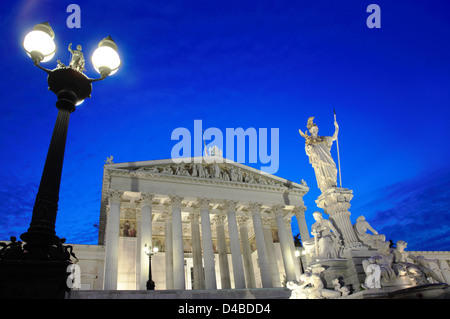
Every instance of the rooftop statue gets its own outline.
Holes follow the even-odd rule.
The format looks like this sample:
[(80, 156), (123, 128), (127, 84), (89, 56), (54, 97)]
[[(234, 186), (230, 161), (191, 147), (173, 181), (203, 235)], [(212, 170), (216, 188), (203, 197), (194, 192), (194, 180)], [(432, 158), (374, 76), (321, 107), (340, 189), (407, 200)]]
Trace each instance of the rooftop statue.
[(337, 171), (336, 164), (333, 159), (330, 152), (333, 142), (337, 139), (339, 127), (335, 118), (334, 122), (335, 128), (335, 132), (332, 137), (324, 136), (318, 136), (318, 126), (313, 121), (314, 117), (310, 117), (307, 123), (307, 127), (311, 135), (308, 135), (307, 131), (303, 132), (299, 130), (300, 135), (305, 139), (305, 150), (311, 164), (314, 168), (318, 186), (322, 193), (330, 187), (337, 187)]
[(109, 156), (111, 157), (107, 157), (107, 159), (105, 161), (106, 164), (112, 164), (113, 162), (113, 156)]

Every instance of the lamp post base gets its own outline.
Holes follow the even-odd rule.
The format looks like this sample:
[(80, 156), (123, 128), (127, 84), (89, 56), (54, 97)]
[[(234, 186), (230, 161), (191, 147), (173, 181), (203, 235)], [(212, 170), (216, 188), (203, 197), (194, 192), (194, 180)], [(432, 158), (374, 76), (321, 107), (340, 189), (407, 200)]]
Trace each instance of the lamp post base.
[(147, 290), (155, 290), (155, 282), (153, 281), (147, 281), (147, 282), (146, 286)]
[(67, 261), (0, 261), (0, 299), (64, 299), (66, 294), (69, 290), (67, 283), (67, 278), (70, 273), (67, 269), (71, 263)]

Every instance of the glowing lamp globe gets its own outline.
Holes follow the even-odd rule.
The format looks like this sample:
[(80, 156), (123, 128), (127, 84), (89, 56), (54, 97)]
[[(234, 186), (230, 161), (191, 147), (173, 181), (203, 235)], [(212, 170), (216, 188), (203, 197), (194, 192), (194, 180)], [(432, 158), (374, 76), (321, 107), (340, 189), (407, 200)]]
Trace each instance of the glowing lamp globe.
[(100, 41), (98, 47), (94, 52), (92, 56), (92, 62), (96, 71), (100, 73), (103, 76), (107, 76), (116, 73), (121, 64), (120, 58), (117, 51), (117, 46), (110, 36)]
[(144, 251), (148, 256), (150, 253), (150, 249), (147, 245), (146, 243), (144, 246)]
[(27, 54), (32, 58), (35, 63), (46, 62), (52, 59), (56, 51), (56, 46), (53, 40), (54, 38), (54, 33), (48, 22), (36, 25), (25, 37), (23, 42), (23, 46)]

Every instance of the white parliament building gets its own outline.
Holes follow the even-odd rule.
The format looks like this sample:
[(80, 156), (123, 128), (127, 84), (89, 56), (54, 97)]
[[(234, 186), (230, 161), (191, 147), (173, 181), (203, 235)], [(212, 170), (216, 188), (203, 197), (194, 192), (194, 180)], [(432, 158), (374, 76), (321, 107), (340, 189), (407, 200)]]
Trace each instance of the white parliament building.
[(304, 216), (306, 208), (303, 202), (303, 197), (309, 189), (304, 182), (299, 184), (217, 156), (205, 158), (194, 158), (188, 163), (175, 164), (172, 159), (149, 161), (105, 164), (103, 180), (99, 230), (99, 245), (73, 245), (78, 258), (81, 271), (81, 289), (106, 290), (145, 290), (149, 274), (149, 258), (144, 249), (145, 245), (158, 248), (158, 252), (152, 255), (152, 277), (157, 290), (270, 288), (281, 287), (288, 281), (298, 278), (301, 271), (301, 265), (296, 255), (291, 227), (292, 217), (296, 216), (302, 239), (308, 239), (309, 235)]
[[(296, 183), (217, 156), (198, 157), (177, 165), (172, 159), (121, 163), (109, 163), (104, 165), (98, 245), (73, 245), (81, 275), (80, 291), (144, 291), (149, 277), (149, 258), (143, 247), (157, 248), (157, 252), (151, 255), (151, 269), (156, 291), (243, 291), (255, 288), (277, 288), (270, 291), (284, 291), (282, 295), (268, 295), (287, 299), (290, 293), (286, 294), (287, 283), (300, 281), (307, 265), (312, 265), (314, 253), (299, 255), (294, 243), (291, 222), (297, 222), (302, 243), (314, 242), (306, 224), (303, 197), (309, 189), (305, 182)], [(450, 284), (450, 252), (410, 252), (432, 261), (434, 271), (440, 278), (439, 282)], [(355, 267), (345, 264), (343, 268), (353, 268), (354, 286), (364, 283), (365, 275), (361, 265), (362, 260), (371, 256), (376, 250), (360, 250), (349, 249)], [(339, 273), (344, 259), (326, 259), (334, 274)], [(344, 232), (346, 245), (356, 247), (350, 238), (357, 238), (348, 226)], [(334, 215), (334, 221), (346, 227)]]

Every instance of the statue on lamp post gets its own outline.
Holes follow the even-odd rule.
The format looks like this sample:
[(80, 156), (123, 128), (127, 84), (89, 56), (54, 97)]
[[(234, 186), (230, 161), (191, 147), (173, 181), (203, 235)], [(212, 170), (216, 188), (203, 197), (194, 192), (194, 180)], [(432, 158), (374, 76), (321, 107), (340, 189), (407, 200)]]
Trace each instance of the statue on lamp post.
[(77, 45), (77, 49), (75, 50), (71, 49), (72, 43), (70, 43), (68, 49), (70, 53), (71, 51), (72, 57), (70, 64), (70, 67), (79, 72), (81, 72), (86, 71), (85, 66), (85, 61), (83, 53), (81, 52), (82, 48), (81, 45)]

